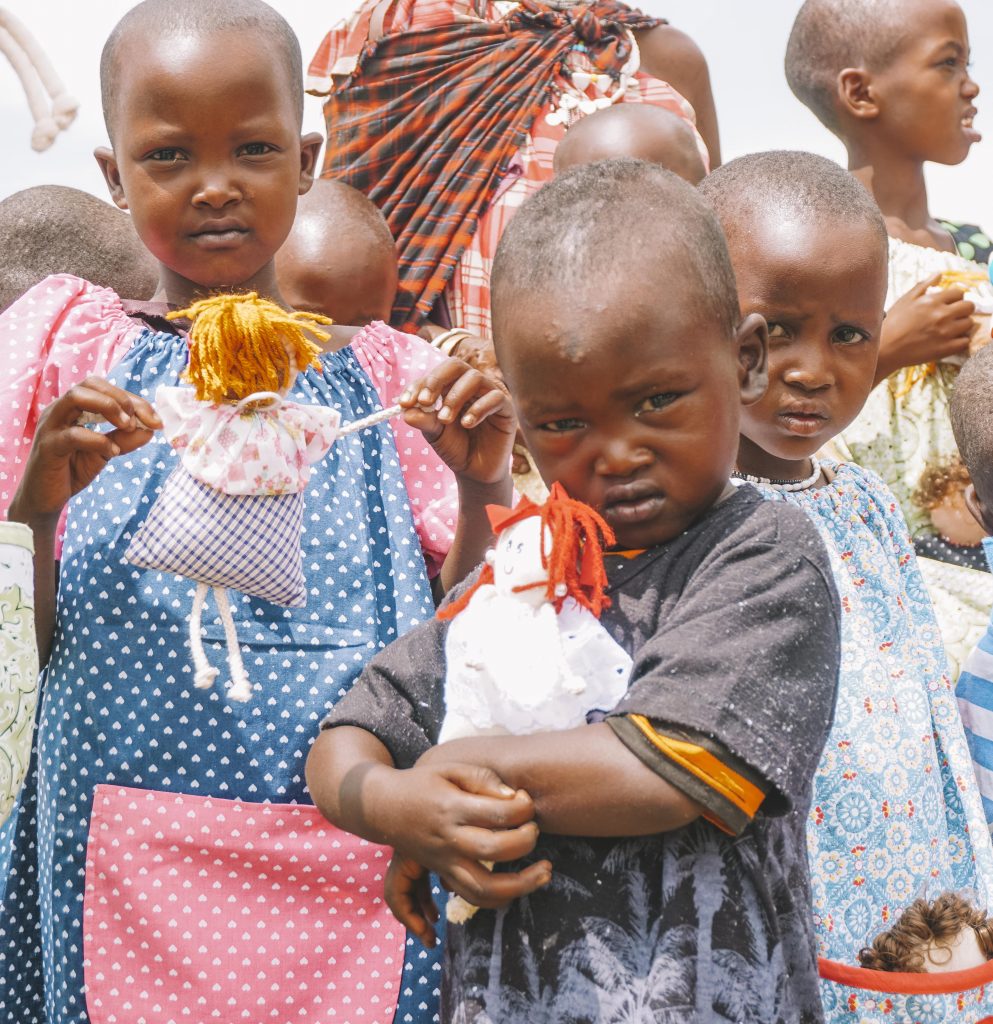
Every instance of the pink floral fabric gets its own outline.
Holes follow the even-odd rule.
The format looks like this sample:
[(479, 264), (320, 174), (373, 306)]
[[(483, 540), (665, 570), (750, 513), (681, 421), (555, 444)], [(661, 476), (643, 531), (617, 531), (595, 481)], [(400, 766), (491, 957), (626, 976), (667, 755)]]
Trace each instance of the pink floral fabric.
[(308, 406), (275, 398), (273, 404), (263, 408), (243, 409), (236, 405), (199, 401), (191, 388), (164, 386), (156, 391), (155, 407), (163, 421), (163, 430), (172, 447), (179, 452), (184, 467), (192, 476), (211, 487), (230, 495), (252, 495), (297, 493), (303, 490), (311, 475), (311, 465), (324, 457), (337, 437), (340, 416), (337, 411), (321, 406)]

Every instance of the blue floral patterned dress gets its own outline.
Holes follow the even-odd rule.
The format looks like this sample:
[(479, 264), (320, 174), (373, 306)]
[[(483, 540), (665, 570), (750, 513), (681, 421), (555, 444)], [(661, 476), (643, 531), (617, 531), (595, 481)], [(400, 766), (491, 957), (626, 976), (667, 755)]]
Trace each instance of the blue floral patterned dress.
[[(887, 929), (913, 900), (955, 889), (985, 909), (993, 892), (993, 854), (938, 628), (902, 513), (893, 495), (876, 475), (851, 463), (823, 463), (835, 476), (829, 484), (795, 493), (759, 485), (768, 499), (788, 501), (805, 510), (821, 531), (833, 563), (842, 609), (842, 658), (834, 723), (816, 773), (807, 833), (815, 925), (821, 956), (857, 971), (857, 953), (879, 933)], [(822, 980), (822, 992), (828, 1021), (853, 1021), (850, 998), (835, 981)]]
[[(227, 702), (221, 681), (209, 690), (194, 690), (187, 635), (193, 583), (180, 577), (135, 569), (122, 556), (176, 462), (161, 436), (136, 453), (116, 458), (70, 506), (61, 567), (56, 633), (44, 690), (30, 777), (6, 835), (10, 862), (0, 916), (0, 1021), (34, 1022), (317, 1019), (348, 1002), (335, 988), (354, 964), (381, 988), (365, 997), (362, 1020), (436, 1020), (439, 960), (397, 929), (366, 881), (381, 879), (386, 853), (337, 834), (319, 818), (305, 790), (304, 761), (323, 717), (375, 652), (434, 611), (392, 433), (383, 425), (337, 442), (308, 483), (302, 542), (309, 597), (306, 607), (291, 610), (232, 593), (237, 632), (255, 695), (246, 705)], [(349, 349), (323, 356), (321, 369), (301, 374), (290, 398), (335, 407), (347, 423), (379, 408), (377, 395)], [(146, 328), (111, 375), (113, 382), (149, 397), (160, 384), (175, 384), (187, 358), (185, 338)], [(268, 940), (265, 964), (232, 955), (251, 924)], [(223, 626), (204, 617), (205, 645), (212, 664), (224, 665)], [(291, 907), (295, 922), (323, 917), (309, 933), (283, 931), (281, 948), (269, 941)], [(155, 902), (162, 883), (189, 895), (174, 915)], [(217, 895), (248, 851), (258, 858), (224, 900)], [(227, 984), (233, 993), (220, 1017), (203, 1009)], [(115, 927), (128, 938), (122, 945), (103, 940)], [(311, 863), (322, 865), (328, 881), (310, 877)], [(237, 918), (244, 925), (229, 945), (227, 937)], [(168, 828), (155, 816), (174, 809)], [(199, 907), (209, 905), (213, 918), (201, 921)], [(257, 879), (266, 880), (266, 892), (253, 892)]]

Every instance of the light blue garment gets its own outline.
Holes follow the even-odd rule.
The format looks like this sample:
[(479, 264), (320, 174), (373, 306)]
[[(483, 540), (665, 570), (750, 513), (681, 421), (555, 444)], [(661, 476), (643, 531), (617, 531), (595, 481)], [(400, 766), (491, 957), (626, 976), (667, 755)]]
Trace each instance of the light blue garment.
[(819, 528), (832, 558), (842, 609), (842, 657), (835, 719), (816, 775), (807, 831), (815, 925), (821, 956), (855, 967), (859, 949), (889, 927), (913, 900), (954, 889), (986, 908), (993, 890), (993, 855), (960, 719), (948, 675), (944, 648), (903, 517), (894, 497), (876, 475), (853, 464), (824, 463), (835, 475), (830, 485), (795, 492), (759, 487), (768, 498), (788, 501), (805, 510)]
[[(305, 757), (323, 718), (375, 652), (433, 612), (433, 602), (391, 431), (386, 424), (338, 441), (307, 484), (302, 544), (309, 599), (305, 608), (283, 608), (232, 592), (233, 610), (246, 668), (257, 689), (248, 704), (228, 703), (223, 690), (225, 651), (222, 626), (209, 605), (204, 617), (205, 652), (223, 674), (211, 690), (194, 690), (188, 633), (193, 583), (181, 577), (136, 569), (122, 556), (178, 460), (161, 435), (135, 453), (116, 458), (70, 506), (61, 570), (56, 631), (37, 731), (38, 753), (15, 820), (12, 865), (0, 921), (0, 1021), (84, 1024), (88, 1019), (83, 993), (82, 921), (86, 848), (94, 786), (100, 783), (255, 802), (310, 803), (304, 780)], [(320, 370), (307, 369), (290, 393), (295, 401), (335, 407), (346, 423), (377, 410), (378, 396), (349, 349), (323, 356)], [(111, 375), (113, 382), (150, 398), (160, 384), (175, 384), (186, 360), (186, 339), (147, 328)], [(438, 955), (408, 941), (397, 1022), (435, 1019), (439, 975)]]
[[(964, 663), (956, 688), (956, 694), (981, 793), (987, 825), (993, 830), (993, 618), (986, 631)], [(983, 550), (993, 572), (993, 538), (986, 537), (982, 542)]]

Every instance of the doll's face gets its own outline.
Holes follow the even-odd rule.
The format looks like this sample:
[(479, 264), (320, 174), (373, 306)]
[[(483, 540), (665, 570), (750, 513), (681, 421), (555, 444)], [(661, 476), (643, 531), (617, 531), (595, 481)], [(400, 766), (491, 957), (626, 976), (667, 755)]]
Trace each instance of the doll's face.
[(925, 965), (924, 969), (926, 973), (944, 973), (971, 969), (985, 964), (987, 959), (979, 943), (976, 931), (971, 927), (965, 926), (954, 939), (940, 945), (930, 942), (924, 952)]
[(514, 588), (536, 584), (544, 584), (548, 577), (546, 569), (541, 565), (541, 519), (537, 516), (530, 516), (500, 533), (493, 551), (492, 565), (494, 576), (494, 585), (498, 593), (508, 596), (514, 596), (535, 604), (541, 604), (545, 599), (545, 590), (540, 586), (514, 594)]

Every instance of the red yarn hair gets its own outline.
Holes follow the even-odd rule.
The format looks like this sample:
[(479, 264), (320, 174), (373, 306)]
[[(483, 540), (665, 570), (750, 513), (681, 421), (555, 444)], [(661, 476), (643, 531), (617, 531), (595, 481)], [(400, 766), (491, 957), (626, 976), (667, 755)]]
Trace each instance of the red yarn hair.
[[(601, 516), (589, 505), (571, 498), (560, 484), (554, 483), (547, 500), (540, 506), (525, 498), (512, 510), (490, 505), (487, 509), (496, 534), (526, 518), (541, 516), (541, 565), (549, 573), (546, 583), (525, 585), (514, 590), (522, 590), (545, 585), (547, 598), (559, 613), (566, 598), (570, 597), (597, 617), (611, 603), (605, 592), (607, 581), (603, 560), (603, 549), (616, 543), (614, 533)], [(457, 599), (437, 613), (439, 619), (449, 620), (463, 610), (480, 587), (495, 582), (492, 567), (486, 564), (475, 584)]]

